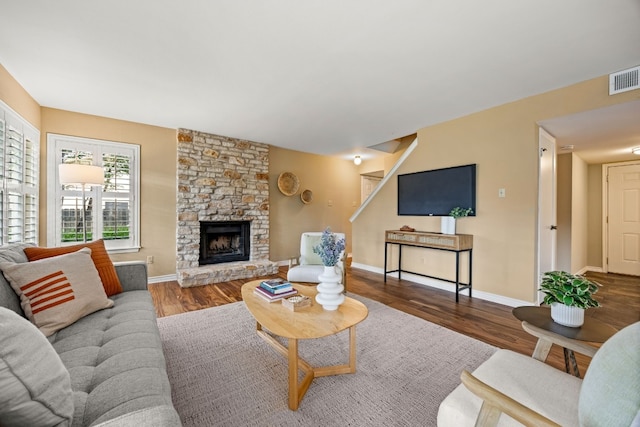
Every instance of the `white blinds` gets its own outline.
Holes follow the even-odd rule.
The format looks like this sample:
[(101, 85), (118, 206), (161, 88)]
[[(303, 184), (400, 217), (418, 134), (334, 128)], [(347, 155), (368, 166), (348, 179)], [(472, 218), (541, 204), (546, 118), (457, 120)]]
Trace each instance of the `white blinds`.
[(4, 244), (16, 242), (38, 242), (38, 192), (39, 172), (38, 161), (39, 131), (0, 100), (0, 244)]

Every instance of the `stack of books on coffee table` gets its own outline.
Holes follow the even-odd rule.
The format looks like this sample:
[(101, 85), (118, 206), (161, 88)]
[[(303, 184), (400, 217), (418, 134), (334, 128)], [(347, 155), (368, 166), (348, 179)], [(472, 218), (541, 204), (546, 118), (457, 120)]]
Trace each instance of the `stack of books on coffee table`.
[(258, 296), (270, 302), (278, 301), (297, 294), (297, 290), (293, 287), (291, 283), (283, 280), (284, 279), (269, 279), (261, 282), (259, 286), (255, 288), (254, 293)]

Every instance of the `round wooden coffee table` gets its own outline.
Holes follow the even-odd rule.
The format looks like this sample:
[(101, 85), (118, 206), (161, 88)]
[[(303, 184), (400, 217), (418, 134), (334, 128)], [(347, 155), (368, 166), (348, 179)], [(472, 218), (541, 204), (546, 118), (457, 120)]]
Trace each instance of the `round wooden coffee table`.
[[(296, 410), (314, 378), (324, 376), (352, 373), (356, 372), (356, 343), (355, 326), (367, 317), (368, 313), (367, 307), (359, 301), (348, 297), (335, 311), (326, 311), (315, 301), (316, 287), (294, 284), (299, 293), (312, 298), (312, 305), (300, 311), (293, 311), (283, 306), (280, 301), (268, 302), (254, 294), (254, 289), (260, 285), (260, 279), (242, 285), (242, 297), (246, 306), (257, 322), (256, 327), (257, 333), (279, 353), (288, 359), (289, 392), (288, 405), (291, 410)], [(349, 364), (323, 367), (313, 367), (298, 356), (298, 340), (320, 338), (336, 334), (349, 328)], [(288, 342), (288, 349), (263, 329), (263, 327), (275, 335), (286, 338)], [(298, 369), (305, 373), (303, 379), (298, 383)]]

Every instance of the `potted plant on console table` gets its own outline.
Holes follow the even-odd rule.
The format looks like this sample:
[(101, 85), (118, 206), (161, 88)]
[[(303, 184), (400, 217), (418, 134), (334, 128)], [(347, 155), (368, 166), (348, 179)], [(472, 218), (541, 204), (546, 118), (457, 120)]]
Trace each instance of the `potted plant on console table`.
[(456, 222), (457, 218), (465, 217), (474, 212), (471, 208), (454, 207), (450, 212), (448, 216), (441, 217), (441, 232), (444, 234), (456, 234)]
[(544, 273), (542, 281), (539, 290), (545, 293), (543, 303), (551, 306), (551, 317), (555, 322), (568, 327), (580, 327), (584, 322), (584, 311), (590, 307), (598, 307), (601, 305), (591, 296), (596, 293), (600, 285), (580, 275), (573, 275), (564, 271), (552, 271)]

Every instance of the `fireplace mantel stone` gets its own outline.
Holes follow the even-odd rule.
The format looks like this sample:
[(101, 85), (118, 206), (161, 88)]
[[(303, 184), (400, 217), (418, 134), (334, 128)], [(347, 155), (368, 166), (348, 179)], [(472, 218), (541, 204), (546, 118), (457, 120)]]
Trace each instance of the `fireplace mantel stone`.
[(270, 275), (277, 273), (278, 269), (277, 263), (267, 260), (259, 260), (254, 262), (250, 261), (241, 261), (218, 264), (207, 265), (194, 268), (185, 269), (178, 271), (178, 281), (183, 288), (198, 286), (235, 280), (251, 278)]

